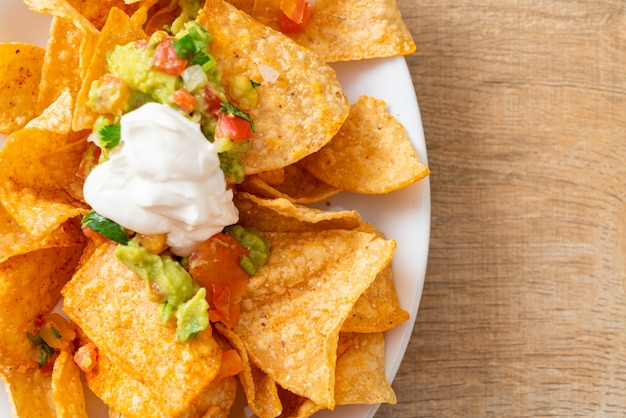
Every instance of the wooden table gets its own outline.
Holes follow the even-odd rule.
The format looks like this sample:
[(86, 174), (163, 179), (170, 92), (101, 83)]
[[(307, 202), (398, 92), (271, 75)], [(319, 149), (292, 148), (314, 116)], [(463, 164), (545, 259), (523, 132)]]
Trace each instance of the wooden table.
[(409, 347), (394, 384), (399, 405), (381, 407), (376, 417), (591, 416), (626, 416), (626, 2), (622, 0), (539, 0), (399, 0), (400, 7), (418, 46), (416, 54), (407, 57), (421, 109), (431, 168), (432, 220), (430, 256), (423, 296)]

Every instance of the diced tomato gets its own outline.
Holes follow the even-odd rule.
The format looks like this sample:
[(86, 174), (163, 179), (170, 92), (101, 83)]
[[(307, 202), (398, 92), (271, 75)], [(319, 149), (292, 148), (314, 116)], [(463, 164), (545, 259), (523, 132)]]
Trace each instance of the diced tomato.
[(249, 122), (241, 117), (230, 114), (218, 113), (218, 121), (215, 130), (215, 138), (228, 138), (234, 141), (240, 141), (252, 138), (253, 133)]
[(187, 60), (179, 59), (173, 44), (172, 40), (168, 38), (158, 44), (153, 55), (151, 64), (154, 68), (172, 75), (181, 76), (184, 70), (187, 66)]
[(279, 22), (279, 26), (282, 33), (288, 34), (299, 33), (305, 31), (310, 22), (312, 18), (313, 12), (313, 8), (308, 2), (304, 1), (304, 10), (301, 18), (299, 22), (292, 19), (289, 16), (283, 12), (280, 18)]
[(39, 314), (35, 317), (34, 322), (34, 324), (35, 328), (39, 328), (45, 324), (46, 320), (43, 314)]
[(219, 315), (225, 318), (228, 318), (230, 313), (231, 293), (229, 286), (224, 284), (212, 284), (212, 298), (210, 306), (211, 309), (218, 311)]
[(212, 322), (222, 322), (227, 326), (232, 327), (237, 323), (239, 316), (239, 303), (248, 281), (248, 275), (239, 264), (241, 257), (249, 252), (234, 238), (227, 234), (219, 233), (206, 240), (189, 258), (189, 271), (194, 280), (207, 291), (207, 300), (210, 306), (209, 317)]
[(202, 97), (204, 101), (207, 108), (207, 113), (212, 114), (217, 114), (221, 107), (221, 100), (217, 93), (208, 85), (204, 85), (202, 91)]
[(288, 18), (293, 22), (297, 24), (301, 23), (303, 18), (305, 9), (307, 4), (307, 0), (280, 0), (280, 9), (284, 15)]
[(87, 373), (94, 369), (97, 364), (97, 352), (95, 344), (92, 342), (88, 342), (88, 343), (78, 348), (74, 355), (74, 360), (75, 362), (81, 370)]
[(197, 104), (197, 100), (186, 88), (182, 88), (177, 90), (173, 93), (172, 98), (175, 104), (181, 108), (185, 113), (190, 113), (194, 111)]
[(200, 246), (189, 258), (189, 271), (191, 275), (198, 284), (206, 288), (207, 292), (207, 299), (211, 304), (213, 297), (213, 285), (216, 284), (226, 285), (230, 287), (232, 302), (239, 302), (241, 296), (245, 290), (248, 279), (248, 275), (239, 264), (240, 260), (243, 255), (248, 255), (248, 251), (233, 237), (224, 233), (219, 233), (214, 235), (203, 243)]
[(83, 234), (87, 237), (93, 240), (97, 244), (101, 243), (105, 241), (110, 241), (109, 239), (102, 235), (94, 231), (94, 230), (87, 226), (82, 229)]
[(97, 89), (95, 90), (95, 95), (90, 100), (90, 105), (95, 112), (103, 114), (108, 113), (116, 115), (121, 115), (127, 106), (130, 91), (126, 83), (122, 80), (109, 74), (105, 74), (101, 79), (97, 81)]
[(219, 310), (211, 309), (209, 311), (209, 318), (211, 322), (220, 322), (230, 329), (237, 325), (240, 315), (240, 308), (241, 308), (239, 303), (231, 303), (228, 307), (228, 314), (225, 313)]

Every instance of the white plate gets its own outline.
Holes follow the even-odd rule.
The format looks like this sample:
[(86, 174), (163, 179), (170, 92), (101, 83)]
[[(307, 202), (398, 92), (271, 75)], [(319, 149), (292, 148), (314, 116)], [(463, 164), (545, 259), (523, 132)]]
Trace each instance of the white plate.
[[(418, 183), (399, 191), (379, 196), (365, 196), (342, 194), (329, 199), (330, 209), (346, 208), (359, 210), (364, 220), (370, 222), (398, 243), (393, 262), (394, 277), (401, 305), (410, 313), (410, 319), (385, 334), (386, 346), (386, 371), (388, 379), (393, 380), (400, 365), (410, 338), (420, 301), (427, 263), (430, 231), (430, 190), (428, 177)], [(366, 94), (386, 101), (390, 112), (404, 124), (422, 161), (427, 164), (427, 153), (419, 110), (411, 78), (404, 57), (334, 64), (347, 97), (353, 102), (361, 95)], [(32, 13), (24, 6), (21, 0), (0, 0), (0, 42), (26, 42), (44, 46), (48, 35), (49, 17)], [(358, 418), (373, 417), (379, 405), (361, 405), (357, 406), (338, 406), (334, 412), (323, 412), (316, 414), (315, 418)], [(90, 418), (107, 418), (106, 409), (91, 399), (88, 403)], [(11, 414), (6, 394), (0, 389), (0, 418), (10, 418)], [(0, 147), (4, 138), (0, 137)]]

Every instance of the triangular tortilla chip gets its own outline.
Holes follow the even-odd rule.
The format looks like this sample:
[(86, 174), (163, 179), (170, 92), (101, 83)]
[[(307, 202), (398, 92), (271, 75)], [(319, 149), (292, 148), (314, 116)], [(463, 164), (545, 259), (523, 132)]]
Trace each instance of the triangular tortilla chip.
[(40, 159), (44, 156), (60, 149), (76, 138), (70, 131), (71, 95), (66, 91), (42, 114), (28, 123), (27, 127), (19, 130), (10, 135), (5, 145), (0, 151), (0, 196), (5, 207), (18, 224), (36, 239), (41, 239), (67, 220), (87, 213), (88, 208), (85, 204), (74, 199), (45, 170), (41, 170)]
[(12, 416), (20, 418), (23, 417), (56, 417), (56, 409), (51, 392), (52, 391), (51, 374), (45, 373), (38, 369), (31, 369), (25, 372), (21, 372), (15, 369), (4, 370), (0, 369), (0, 377), (4, 381), (10, 403)]
[(213, 338), (210, 329), (199, 333), (193, 340), (184, 343), (177, 340), (175, 320), (163, 325), (159, 313), (159, 304), (150, 301), (147, 296), (144, 281), (115, 256), (116, 243), (105, 243), (96, 249), (76, 273), (63, 290), (64, 299), (63, 310), (84, 332), (91, 341), (126, 373), (143, 383), (158, 397), (165, 398), (160, 407), (168, 414), (175, 415), (186, 409), (195, 398), (212, 382), (218, 371), (221, 363), (221, 349)]
[(65, 349), (60, 352), (54, 363), (52, 374), (52, 393), (58, 418), (88, 418), (86, 408), (83, 386), (81, 380), (81, 372), (74, 360), (72, 351)]
[(35, 319), (43, 315), (50, 313), (59, 300), (61, 288), (70, 278), (82, 252), (82, 245), (73, 246), (47, 248), (29, 252), (11, 257), (0, 264), (0, 304), (8, 309), (0, 310), (0, 327), (3, 331), (3, 336), (0, 340), (0, 364), (31, 367), (38, 365), (29, 353), (33, 346), (26, 333), (37, 334)]
[(216, 323), (216, 330), (229, 341), (229, 342), (238, 353), (243, 363), (243, 369), (239, 374), (239, 379), (244, 391), (248, 406), (253, 413), (260, 417), (276, 417), (280, 415), (282, 411), (281, 401), (278, 396), (278, 388), (275, 381), (263, 372), (253, 363), (250, 360), (245, 346), (238, 335), (230, 329), (220, 323)]
[(9, 134), (22, 127), (35, 116), (35, 105), (37, 98), (38, 86), (40, 82), (44, 56), (44, 49), (34, 45), (19, 43), (0, 43), (0, 133)]
[(379, 274), (376, 279), (370, 286), (361, 296), (355, 305), (349, 316), (342, 326), (342, 332), (382, 332), (393, 328), (405, 320), (409, 319), (409, 314), (401, 307), (395, 290), (392, 273), (391, 265), (387, 265)]
[(244, 192), (240, 192), (235, 195), (234, 202), (239, 211), (239, 225), (254, 227), (262, 231), (282, 232), (293, 232), (316, 231), (332, 229), (353, 229), (361, 225), (361, 215), (356, 211), (326, 211), (292, 203), (288, 200), (283, 198), (271, 199), (265, 199)]
[(350, 109), (350, 115), (335, 138), (320, 151), (304, 159), (301, 163), (305, 169), (324, 182), (341, 190), (363, 194), (382, 194), (403, 188), (429, 175), (429, 169), (420, 161), (404, 127), (398, 120), (386, 111), (384, 101), (363, 95)]
[(27, 253), (33, 251), (55, 247), (63, 247), (77, 245), (81, 245), (85, 238), (83, 234), (80, 230), (76, 221), (70, 219), (42, 239), (35, 239), (14, 220), (6, 211), (2, 205), (0, 205), (0, 236), (2, 236), (2, 240), (0, 240), (0, 264), (11, 257)]
[(78, 45), (79, 54), (79, 72), (83, 77), (86, 73), (94, 46), (99, 34), (98, 29), (82, 14), (69, 2), (65, 0), (24, 0), (25, 4), (34, 12), (43, 13), (62, 18), (74, 24), (83, 34), (80, 45)]
[[(316, 52), (328, 62), (355, 60), (411, 54), (417, 49), (410, 32), (404, 22), (396, 0), (316, 0), (312, 19), (304, 32), (291, 34), (290, 37), (300, 44)], [(280, 8), (281, 0), (257, 0), (252, 15), (261, 22), (275, 29), (279, 29)]]
[(374, 235), (355, 231), (330, 230), (321, 232), (301, 233), (266, 233), (272, 248), (268, 263), (257, 271), (251, 278), (248, 288), (241, 301), (242, 310), (239, 324), (234, 329), (244, 343), (250, 356), (257, 365), (285, 389), (311, 400), (319, 405), (332, 409), (334, 405), (334, 371), (339, 330), (356, 301), (391, 258), (395, 247), (395, 242), (378, 238)]
[[(223, 73), (223, 83), (228, 91), (231, 80), (236, 76), (242, 76), (261, 84), (257, 89), (259, 99), (257, 105), (248, 110), (256, 125), (256, 131), (249, 148), (243, 157), (242, 162), (247, 175), (284, 167), (305, 157), (328, 143), (338, 130), (349, 112), (349, 105), (333, 69), (311, 51), (297, 44), (282, 34), (254, 20), (248, 15), (222, 0), (208, 0), (197, 19), (215, 37), (209, 46)], [(277, 73), (277, 80), (263, 78), (262, 68), (270, 68)]]
[(354, 404), (373, 404), (382, 403), (397, 404), (396, 396), (385, 375), (385, 346), (383, 333), (362, 333), (356, 335), (356, 341), (348, 347), (344, 353), (338, 358), (336, 368), (336, 378), (335, 395), (337, 405)]
[(41, 81), (39, 87), (36, 109), (38, 115), (54, 102), (66, 88), (70, 93), (71, 97), (75, 98), (80, 86), (80, 55), (75, 53), (76, 46), (81, 44), (84, 34), (71, 22), (59, 17), (53, 17), (44, 60), (43, 64)]

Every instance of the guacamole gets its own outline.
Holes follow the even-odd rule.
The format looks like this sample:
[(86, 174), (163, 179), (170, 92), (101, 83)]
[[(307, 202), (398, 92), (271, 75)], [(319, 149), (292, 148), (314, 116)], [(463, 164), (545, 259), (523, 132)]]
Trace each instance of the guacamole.
[[(200, 0), (182, 1), (183, 12), (170, 28), (156, 32), (148, 39), (117, 46), (107, 56), (107, 73), (91, 85), (88, 105), (100, 115), (94, 127), (94, 141), (100, 149), (98, 165), (90, 173), (85, 184), (101, 184), (88, 181), (93, 177), (115, 183), (112, 172), (103, 178), (100, 168), (121, 158), (130, 147), (128, 125), (130, 117), (157, 103), (164, 114), (166, 109), (181, 119), (172, 131), (182, 135), (180, 127), (192, 123), (199, 132), (200, 143), (210, 143), (219, 160), (219, 168), (223, 173), (224, 191), (231, 193), (229, 185), (243, 183), (245, 173), (240, 161), (254, 134), (254, 122), (247, 112), (230, 102), (221, 83), (221, 73), (209, 48), (212, 37), (208, 31), (193, 20), (200, 5)], [(177, 338), (181, 341), (187, 341), (210, 326), (209, 314), (216, 302), (213, 289), (199, 286), (184, 266), (188, 253), (178, 253), (170, 241), (157, 255), (143, 247), (134, 232), (146, 234), (165, 234), (169, 239), (171, 231), (145, 231), (118, 213), (130, 214), (131, 201), (117, 198), (121, 212), (112, 212), (106, 218), (93, 211), (83, 221), (84, 231), (119, 242), (115, 256), (144, 280), (148, 299), (160, 305), (161, 320), (164, 324), (175, 318)], [(261, 233), (235, 225), (224, 231), (234, 236), (249, 253), (239, 262), (249, 276), (266, 262), (269, 252), (269, 243)], [(132, 152), (133, 162), (140, 161), (146, 166), (156, 166), (169, 173), (176, 172), (176, 182), (183, 178), (180, 170), (168, 170), (164, 159), (155, 162), (159, 153), (151, 152), (172, 146), (173, 152), (164, 154), (175, 156), (174, 162), (183, 160), (182, 151), (177, 154), (175, 145), (158, 141), (160, 133), (150, 132), (136, 143), (145, 146), (145, 151)], [(256, 105), (258, 83), (243, 77), (236, 77), (229, 95), (246, 109)], [(155, 202), (166, 192), (159, 186), (159, 196), (144, 196), (146, 201)], [(189, 182), (185, 183), (186, 190), (201, 180), (194, 174)], [(197, 235), (201, 228), (187, 224), (188, 230)], [(141, 191), (148, 194), (158, 190), (145, 187)], [(141, 121), (145, 125), (154, 126), (156, 121)], [(203, 174), (210, 164), (201, 164)], [(197, 206), (220, 206), (215, 203)], [(155, 175), (163, 182), (161, 172)], [(132, 220), (148, 218), (132, 216)], [(227, 305), (239, 303), (231, 300)], [(161, 122), (164, 116), (157, 116)]]
[(208, 328), (209, 323), (208, 312), (209, 306), (205, 299), (206, 290), (198, 286), (186, 270), (177, 261), (166, 255), (155, 255), (150, 253), (138, 244), (137, 239), (129, 240), (128, 245), (119, 245), (116, 249), (116, 257), (125, 264), (145, 281), (148, 297), (151, 301), (162, 304), (161, 311), (162, 320), (165, 324), (175, 314), (177, 321), (177, 336), (180, 341), (187, 341), (199, 332)]
[[(119, 123), (119, 117), (140, 107), (149, 101), (167, 105), (182, 112), (191, 120), (198, 123), (204, 136), (211, 142), (217, 142), (220, 150), (221, 167), (229, 184), (243, 183), (244, 171), (239, 161), (254, 133), (254, 123), (248, 113), (229, 102), (221, 82), (221, 73), (209, 48), (212, 37), (207, 30), (194, 21), (175, 25), (177, 32), (156, 31), (148, 41), (137, 41), (115, 47), (107, 57), (108, 73), (91, 84), (88, 105), (105, 119), (106, 123), (99, 122), (97, 126), (100, 131), (106, 124), (113, 125)], [(237, 77), (231, 96), (247, 107), (255, 106), (257, 96), (256, 87), (260, 84), (244, 77)], [(195, 6), (195, 1), (189, 1), (189, 11)], [(107, 144), (100, 144), (103, 149)]]

